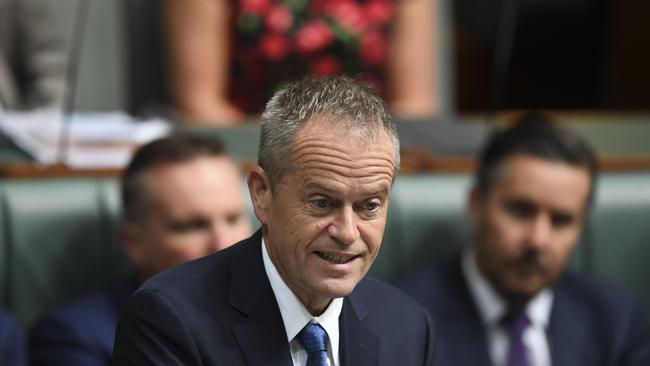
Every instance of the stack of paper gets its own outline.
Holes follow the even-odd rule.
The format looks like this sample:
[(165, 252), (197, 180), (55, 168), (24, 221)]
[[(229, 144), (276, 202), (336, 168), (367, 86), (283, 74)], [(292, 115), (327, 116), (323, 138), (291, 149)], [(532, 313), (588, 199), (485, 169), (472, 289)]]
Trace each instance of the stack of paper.
[(18, 146), (40, 163), (47, 165), (61, 162), (73, 168), (121, 168), (127, 164), (136, 148), (140, 145), (170, 133), (172, 129), (171, 124), (161, 119), (136, 120), (124, 113), (119, 112), (109, 113), (79, 113), (65, 117), (57, 110), (39, 110), (25, 113), (12, 112), (0, 114), (0, 129)]

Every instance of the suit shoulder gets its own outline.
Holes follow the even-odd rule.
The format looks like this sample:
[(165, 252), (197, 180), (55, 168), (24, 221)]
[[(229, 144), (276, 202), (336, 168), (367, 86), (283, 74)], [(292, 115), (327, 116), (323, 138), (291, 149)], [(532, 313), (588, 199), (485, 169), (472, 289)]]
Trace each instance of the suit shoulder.
[(555, 288), (556, 293), (560, 296), (567, 297), (572, 301), (589, 308), (597, 308), (602, 311), (606, 312), (610, 312), (622, 311), (627, 312), (631, 309), (639, 306), (631, 294), (606, 282), (570, 272), (566, 272), (558, 282)]
[(239, 255), (246, 254), (241, 252), (244, 248), (238, 243), (219, 252), (181, 264), (177, 266), (157, 274), (145, 282), (137, 291), (152, 290), (163, 292), (172, 292), (184, 289), (189, 290), (205, 285), (208, 278), (211, 282), (224, 280), (228, 275), (233, 258)]
[(460, 267), (460, 260), (458, 255), (441, 261), (434, 262), (422, 267), (398, 283), (397, 287), (429, 309), (434, 308), (440, 302), (440, 298), (446, 297), (453, 293), (457, 292), (464, 286), (463, 279)]
[(400, 289), (377, 279), (371, 277), (367, 277), (359, 283), (355, 289), (354, 293), (359, 296), (365, 299), (371, 299), (367, 306), (370, 308), (376, 308), (380, 311), (385, 312), (394, 309), (401, 311), (415, 311), (424, 313), (424, 309), (419, 304)]
[(0, 310), (0, 338), (2, 342), (6, 341), (10, 341), (18, 335), (22, 336), (22, 332), (20, 326), (15, 318), (7, 312), (3, 310)]
[(96, 289), (79, 297), (71, 302), (56, 307), (44, 313), (34, 326), (36, 330), (43, 324), (49, 324), (52, 322), (65, 323), (72, 327), (76, 325), (80, 327), (86, 327), (107, 317), (116, 319), (119, 310), (106, 289)]

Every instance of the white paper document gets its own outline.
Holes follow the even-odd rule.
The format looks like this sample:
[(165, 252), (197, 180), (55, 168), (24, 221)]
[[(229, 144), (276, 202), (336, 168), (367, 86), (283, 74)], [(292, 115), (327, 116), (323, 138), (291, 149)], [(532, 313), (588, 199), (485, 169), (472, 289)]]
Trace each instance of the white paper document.
[(30, 112), (5, 112), (0, 115), (0, 130), (18, 146), (40, 163), (46, 165), (62, 162), (73, 168), (124, 168), (137, 147), (152, 140), (168, 134), (172, 131), (172, 124), (161, 119), (137, 120), (122, 112), (102, 113), (78, 113), (64, 118), (60, 111), (47, 109)]

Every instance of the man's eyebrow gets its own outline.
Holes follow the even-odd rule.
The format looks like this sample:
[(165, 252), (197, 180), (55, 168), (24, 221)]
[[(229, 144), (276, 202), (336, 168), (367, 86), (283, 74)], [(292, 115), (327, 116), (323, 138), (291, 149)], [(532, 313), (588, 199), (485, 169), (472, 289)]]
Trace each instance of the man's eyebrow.
[(308, 189), (314, 189), (323, 190), (331, 193), (335, 193), (336, 191), (332, 188), (322, 184), (315, 182), (311, 181), (313, 182), (309, 182), (304, 186)]
[[(309, 182), (304, 186), (308, 189), (314, 189), (326, 191), (333, 194), (337, 192), (336, 190), (323, 184), (316, 182)], [(377, 195), (382, 196), (386, 196), (390, 193), (390, 188), (383, 184), (378, 188), (368, 193), (367, 196), (373, 196)]]

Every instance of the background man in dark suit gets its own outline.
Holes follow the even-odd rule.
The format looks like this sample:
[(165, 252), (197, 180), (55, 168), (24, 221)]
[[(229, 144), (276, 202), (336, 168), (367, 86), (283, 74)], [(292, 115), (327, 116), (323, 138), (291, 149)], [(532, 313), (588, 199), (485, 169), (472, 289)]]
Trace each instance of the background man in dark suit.
[(25, 347), (23, 333), (17, 321), (8, 313), (0, 308), (0, 365), (25, 366), (27, 365), (27, 353)]
[(161, 271), (181, 263), (204, 256), (224, 248), (250, 235), (250, 224), (246, 214), (241, 175), (235, 164), (227, 155), (221, 142), (213, 138), (184, 135), (177, 135), (156, 140), (144, 146), (137, 151), (122, 178), (123, 223), (122, 228), (124, 247), (137, 272), (108, 286), (85, 295), (69, 304), (64, 305), (45, 314), (32, 329), (29, 344), (32, 365), (91, 366), (109, 365), (111, 361), (115, 330), (119, 313), (127, 299), (144, 280)]
[(116, 365), (371, 365), (430, 365), (433, 359), (433, 330), (427, 314), (420, 306), (397, 290), (379, 281), (364, 277), (378, 253), (385, 225), (390, 191), (399, 162), (399, 144), (393, 124), (383, 102), (364, 87), (347, 78), (307, 79), (289, 85), (274, 95), (262, 116), (259, 158), (248, 179), (254, 210), (263, 228), (251, 237), (221, 252), (165, 272), (146, 282), (131, 299), (119, 321), (114, 349)]
[(595, 159), (589, 147), (573, 133), (555, 127), (541, 116), (529, 115), (515, 126), (497, 133), (488, 142), (480, 158), (476, 181), (469, 198), (469, 217), (474, 230), (471, 245), (450, 262), (430, 267), (405, 282), (404, 289), (428, 308), (437, 324), (438, 345), (436, 363), (443, 365), (553, 365), (557, 366), (634, 365), (650, 365), (648, 341), (638, 307), (627, 297), (619, 292), (564, 270), (576, 244), (593, 198), (596, 173)]

